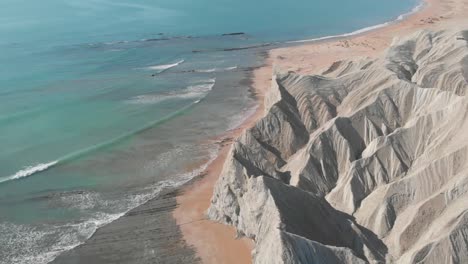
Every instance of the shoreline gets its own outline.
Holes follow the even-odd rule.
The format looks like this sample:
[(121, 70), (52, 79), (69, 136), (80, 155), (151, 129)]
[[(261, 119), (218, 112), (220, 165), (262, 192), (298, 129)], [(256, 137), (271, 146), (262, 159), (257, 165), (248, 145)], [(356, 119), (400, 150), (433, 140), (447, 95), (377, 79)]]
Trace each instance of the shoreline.
[(408, 18), (424, 9), (427, 6), (428, 2), (427, 0), (420, 0), (420, 3), (416, 6), (410, 11), (406, 13), (399, 15), (396, 19), (381, 23), (381, 24), (374, 25), (362, 28), (348, 33), (344, 33), (339, 35), (333, 35), (315, 38), (299, 40), (287, 41), (286, 44), (307, 44), (316, 43), (320, 41), (333, 41), (338, 39), (347, 38), (351, 38), (355, 36), (361, 35), (366, 33), (384, 28), (393, 24), (396, 24)]
[[(248, 238), (235, 239), (236, 233), (234, 228), (206, 219), (205, 213), (210, 204), (214, 186), (222, 169), (226, 157), (230, 149), (232, 142), (246, 129), (253, 125), (264, 114), (263, 101), (264, 95), (267, 88), (262, 81), (271, 80), (270, 68), (271, 64), (268, 54), (265, 59), (265, 66), (255, 69), (248, 80), (255, 89), (252, 91), (257, 101), (257, 106), (251, 115), (244, 120), (241, 125), (228, 131), (217, 139), (220, 145), (217, 157), (209, 164), (202, 177), (198, 178), (190, 184), (183, 187), (180, 195), (176, 197), (177, 203), (177, 207), (173, 213), (174, 218), (181, 231), (183, 237), (188, 245), (194, 247), (197, 257), (201, 259), (203, 263), (251, 263), (251, 252), (253, 249), (253, 242)], [(222, 247), (217, 246), (221, 241)], [(205, 250), (198, 250), (201, 246)]]
[(360, 30), (339, 36), (333, 36), (287, 43), (296, 45), (269, 50), (264, 66), (255, 70), (251, 78), (252, 86), (258, 96), (257, 100), (258, 106), (254, 114), (249, 117), (237, 128), (228, 132), (220, 137), (222, 145), (215, 160), (210, 164), (201, 178), (182, 188), (182, 193), (176, 198), (178, 207), (174, 210), (173, 215), (186, 243), (192, 247), (203, 263), (251, 263), (251, 252), (253, 248), (253, 242), (246, 238), (236, 239), (236, 230), (232, 227), (217, 223), (207, 219), (205, 214), (210, 204), (212, 192), (224, 164), (225, 158), (233, 141), (245, 130), (251, 127), (264, 114), (263, 99), (269, 87), (273, 71), (294, 71), (300, 74), (319, 74), (334, 62), (353, 57), (378, 57), (392, 42), (394, 37), (405, 35), (418, 30), (427, 28), (436, 29), (442, 24), (447, 24), (457, 18), (464, 10), (456, 10), (457, 4), (463, 0), (451, 2), (444, 0), (423, 0), (415, 12), (401, 15), (402, 19), (384, 23), (381, 27), (374, 26), (365, 31)]

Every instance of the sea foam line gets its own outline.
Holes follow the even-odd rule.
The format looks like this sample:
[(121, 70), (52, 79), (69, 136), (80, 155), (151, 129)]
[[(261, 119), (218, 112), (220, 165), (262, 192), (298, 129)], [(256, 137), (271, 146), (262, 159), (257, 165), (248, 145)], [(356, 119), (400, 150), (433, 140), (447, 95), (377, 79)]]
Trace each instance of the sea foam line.
[(62, 253), (72, 249), (84, 243), (100, 228), (117, 220), (132, 210), (158, 196), (163, 191), (169, 189), (178, 188), (182, 186), (205, 171), (208, 167), (216, 158), (219, 152), (219, 145), (209, 151), (209, 156), (207, 161), (194, 170), (179, 174), (175, 180), (165, 180), (157, 183), (151, 187), (145, 188), (152, 190), (146, 194), (136, 195), (134, 198), (135, 203), (121, 213), (107, 214), (103, 214), (99, 217), (94, 217), (83, 223), (77, 225), (69, 224), (65, 226), (71, 227), (78, 226), (80, 229), (84, 227), (88, 228), (88, 232), (84, 235), (85, 239), (79, 242), (75, 241), (70, 245), (56, 249), (52, 252), (41, 253), (46, 256), (44, 264), (52, 261)]
[(177, 66), (185, 62), (183, 59), (171, 64), (156, 65), (152, 66), (151, 66), (146, 67), (145, 69), (149, 70), (153, 70), (160, 71), (157, 73), (160, 73), (169, 69)]
[[(62, 253), (70, 250), (86, 242), (100, 228), (117, 220), (133, 209), (156, 197), (164, 190), (179, 187), (206, 170), (207, 167), (216, 157), (220, 147), (211, 150), (209, 153), (208, 161), (196, 169), (188, 172), (177, 175), (174, 180), (165, 180), (143, 189), (146, 193), (132, 195), (124, 199), (125, 203), (129, 203), (127, 208), (114, 213), (108, 213), (98, 212), (85, 221), (76, 223), (67, 223), (63, 225), (54, 226), (50, 226), (41, 230), (36, 227), (24, 225), (19, 225), (6, 222), (0, 223), (0, 231), (4, 236), (0, 238), (0, 242), (8, 242), (3, 249), (8, 251), (6, 257), (0, 263), (28, 264), (30, 263), (45, 264), (51, 262)], [(57, 239), (53, 244), (49, 244), (46, 248), (41, 249), (36, 246), (39, 244), (47, 244), (51, 238)], [(92, 198), (99, 199), (99, 196)]]
[(156, 121), (147, 124), (132, 132), (121, 135), (109, 140), (69, 154), (60, 159), (47, 163), (42, 163), (37, 165), (25, 167), (14, 174), (0, 179), (0, 184), (8, 181), (17, 180), (40, 173), (53, 167), (65, 162), (69, 161), (87, 154), (110, 146), (128, 138), (134, 135), (142, 132), (182, 114), (200, 102), (203, 98), (191, 103), (172, 113)]
[(219, 68), (203, 69), (199, 70), (195, 70), (195, 72), (200, 73), (206, 73), (221, 72), (230, 71), (234, 70), (238, 68), (237, 66), (231, 66), (233, 67)]
[(12, 175), (4, 178), (0, 179), (0, 183), (6, 182), (7, 181), (18, 179), (30, 176), (36, 173), (38, 173), (46, 170), (56, 165), (59, 161), (58, 160), (47, 163), (43, 163), (32, 166), (30, 166), (26, 167)]
[(347, 37), (357, 35), (385, 27), (398, 21), (400, 21), (413, 14), (419, 11), (425, 6), (425, 2), (421, 1), (417, 6), (413, 8), (410, 12), (400, 15), (394, 20), (379, 24), (363, 28), (352, 32), (346, 33), (339, 35), (333, 35), (315, 38), (309, 39), (290, 41), (285, 42), (287, 43), (298, 43), (313, 42), (332, 39), (339, 38)]
[(209, 79), (189, 86), (182, 90), (163, 93), (155, 94), (147, 94), (135, 96), (127, 100), (127, 103), (134, 104), (153, 104), (161, 102), (161, 101), (177, 99), (198, 99), (198, 101), (202, 99), (211, 91), (215, 84), (215, 79)]

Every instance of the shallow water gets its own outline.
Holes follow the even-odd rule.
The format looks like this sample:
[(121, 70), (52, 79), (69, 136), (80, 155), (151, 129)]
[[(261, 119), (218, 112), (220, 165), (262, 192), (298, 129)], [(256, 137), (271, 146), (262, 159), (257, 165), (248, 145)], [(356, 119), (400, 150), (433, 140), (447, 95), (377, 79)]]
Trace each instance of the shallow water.
[[(261, 49), (241, 49), (268, 43), (341, 34), (395, 19), (400, 14), (410, 11), (416, 4), (414, 0), (298, 1), (288, 2), (273, 0), (268, 1), (161, 0), (157, 1), (49, 0), (44, 1), (0, 0), (0, 146), (0, 263), (46, 263), (59, 253), (84, 241), (100, 226), (120, 216), (128, 210), (155, 196), (161, 188), (181, 184), (197, 173), (188, 168), (203, 169), (205, 162), (215, 155), (217, 148), (213, 138), (238, 124), (254, 108), (254, 101), (245, 82), (251, 68), (261, 64)], [(222, 33), (245, 32), (241, 35), (222, 35)]]

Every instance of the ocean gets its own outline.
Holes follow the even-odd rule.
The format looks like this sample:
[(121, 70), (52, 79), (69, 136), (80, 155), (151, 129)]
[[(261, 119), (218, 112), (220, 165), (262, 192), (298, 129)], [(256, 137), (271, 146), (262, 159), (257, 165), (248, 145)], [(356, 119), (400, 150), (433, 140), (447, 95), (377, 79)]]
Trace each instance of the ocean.
[(82, 243), (100, 227), (122, 216), (127, 211), (155, 197), (164, 188), (179, 186), (200, 173), (217, 153), (216, 137), (240, 124), (257, 107), (248, 80), (251, 70), (261, 65), (265, 50), (288, 42), (346, 34), (398, 19), (403, 14), (410, 12), (420, 3), (415, 0), (328, 0), (263, 1), (165, 0), (46, 0), (42, 1), (0, 0), (0, 206), (0, 263), (48, 263), (61, 253)]

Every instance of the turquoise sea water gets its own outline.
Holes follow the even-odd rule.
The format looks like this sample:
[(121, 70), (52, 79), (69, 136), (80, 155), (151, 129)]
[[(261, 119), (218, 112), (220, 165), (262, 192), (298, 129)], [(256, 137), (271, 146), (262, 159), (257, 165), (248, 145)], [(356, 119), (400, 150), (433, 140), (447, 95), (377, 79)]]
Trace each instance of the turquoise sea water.
[[(216, 152), (215, 136), (235, 126), (252, 111), (254, 103), (245, 80), (251, 68), (261, 64), (261, 49), (242, 49), (253, 46), (341, 34), (393, 20), (401, 14), (411, 11), (418, 3), (414, 0), (332, 0), (328, 1), (308, 0), (281, 1), (181, 0), (46, 0), (42, 1), (0, 0), (0, 263), (47, 263), (62, 251), (72, 248), (87, 239), (96, 229), (156, 195), (161, 188), (177, 185), (195, 175)], [(246, 32), (244, 35), (223, 35), (223, 33)]]

